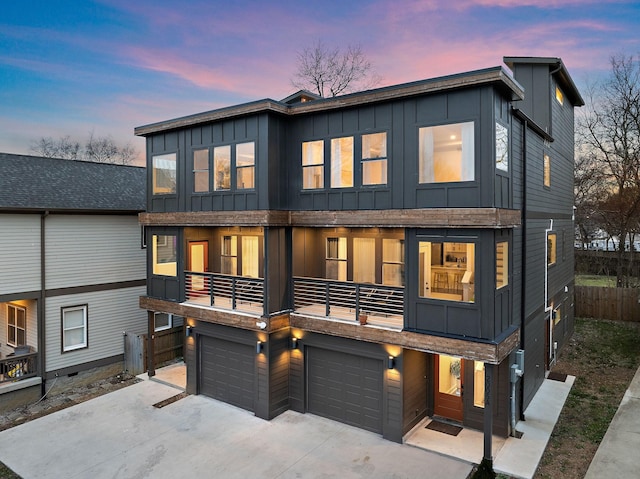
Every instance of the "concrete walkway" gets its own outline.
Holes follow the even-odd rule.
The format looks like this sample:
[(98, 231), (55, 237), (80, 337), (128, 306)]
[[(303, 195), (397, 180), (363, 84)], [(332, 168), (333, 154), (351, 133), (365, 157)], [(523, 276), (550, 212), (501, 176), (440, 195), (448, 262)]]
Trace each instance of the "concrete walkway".
[(287, 411), (271, 421), (260, 420), (251, 413), (203, 396), (187, 396), (161, 408), (152, 405), (181, 393), (179, 388), (147, 380), (10, 429), (0, 433), (0, 460), (25, 479), (46, 478), (133, 478), (216, 477), (228, 479), (239, 478), (363, 478), (372, 479), (432, 477), (437, 478), (465, 479), (471, 471), (471, 464), (413, 447), (389, 442), (375, 434), (312, 415)]
[(584, 479), (619, 478), (635, 478), (640, 477), (640, 369), (638, 369), (628, 388), (610, 425), (596, 453)]

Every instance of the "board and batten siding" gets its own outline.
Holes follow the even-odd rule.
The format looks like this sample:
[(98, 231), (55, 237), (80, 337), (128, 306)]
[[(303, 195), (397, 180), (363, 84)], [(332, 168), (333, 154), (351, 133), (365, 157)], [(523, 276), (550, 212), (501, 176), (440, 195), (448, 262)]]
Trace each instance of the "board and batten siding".
[(41, 216), (34, 214), (25, 215), (19, 214), (0, 214), (0, 273), (0, 295), (41, 290), (40, 280), (40, 226)]
[(141, 230), (136, 216), (90, 215), (51, 215), (47, 217), (45, 242), (46, 248), (46, 290), (61, 288), (145, 279), (146, 275), (146, 251), (141, 248)]
[(5, 358), (10, 354), (14, 352), (14, 348), (8, 345), (7, 308), (8, 304), (20, 306), (26, 309), (26, 340), (26, 344), (32, 346), (34, 351), (37, 351), (37, 340), (38, 336), (37, 325), (37, 300), (19, 300), (4, 303), (0, 303), (0, 357)]
[[(147, 312), (138, 308), (139, 297), (145, 294), (146, 287), (137, 287), (49, 297), (46, 301), (45, 335), (46, 347), (46, 371), (52, 371), (114, 356), (124, 353), (123, 331), (142, 334), (147, 331)], [(61, 322), (61, 311), (63, 307), (75, 306), (88, 304), (88, 348), (62, 353)]]

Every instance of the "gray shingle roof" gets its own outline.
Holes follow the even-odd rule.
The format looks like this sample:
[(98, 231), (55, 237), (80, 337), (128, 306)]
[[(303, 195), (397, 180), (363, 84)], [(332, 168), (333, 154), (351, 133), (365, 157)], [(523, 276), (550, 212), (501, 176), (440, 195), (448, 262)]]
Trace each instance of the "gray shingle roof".
[(112, 212), (135, 212), (144, 211), (146, 206), (146, 169), (139, 167), (48, 158), (4, 153), (0, 153), (0, 210), (50, 210)]

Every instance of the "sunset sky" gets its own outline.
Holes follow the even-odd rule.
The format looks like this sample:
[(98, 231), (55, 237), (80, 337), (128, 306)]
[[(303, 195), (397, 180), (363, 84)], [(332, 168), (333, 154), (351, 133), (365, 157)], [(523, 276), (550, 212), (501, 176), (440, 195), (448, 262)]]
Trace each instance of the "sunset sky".
[(47, 135), (56, 138), (67, 135), (82, 141), (93, 131), (96, 136), (112, 136), (118, 143), (131, 143), (143, 155), (145, 141), (133, 135), (133, 127), (263, 98), (282, 99), (296, 90), (290, 81), (295, 71), (297, 52), (321, 40), (329, 47), (359, 44), (382, 78), (382, 86), (500, 65), (504, 56), (542, 56), (561, 57), (579, 88), (609, 72), (609, 59), (614, 54), (637, 55), (640, 51), (640, 2), (628, 0), (339, 0), (308, 1), (244, 0), (198, 0), (177, 2), (172, 0), (113, 0), (91, 1), (60, 0), (4, 1), (0, 10), (0, 152), (28, 153), (31, 142)]

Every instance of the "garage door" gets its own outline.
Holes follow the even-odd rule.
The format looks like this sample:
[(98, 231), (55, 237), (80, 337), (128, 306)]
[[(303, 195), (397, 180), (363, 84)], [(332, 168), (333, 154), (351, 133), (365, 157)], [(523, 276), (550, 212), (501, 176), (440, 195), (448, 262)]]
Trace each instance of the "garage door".
[(309, 347), (307, 351), (307, 375), (308, 397), (307, 411), (328, 418), (374, 432), (382, 433), (382, 392), (383, 384), (382, 361), (344, 353)]
[(224, 402), (252, 411), (254, 410), (254, 384), (255, 348), (249, 345), (241, 344), (210, 337), (200, 336), (200, 393)]

